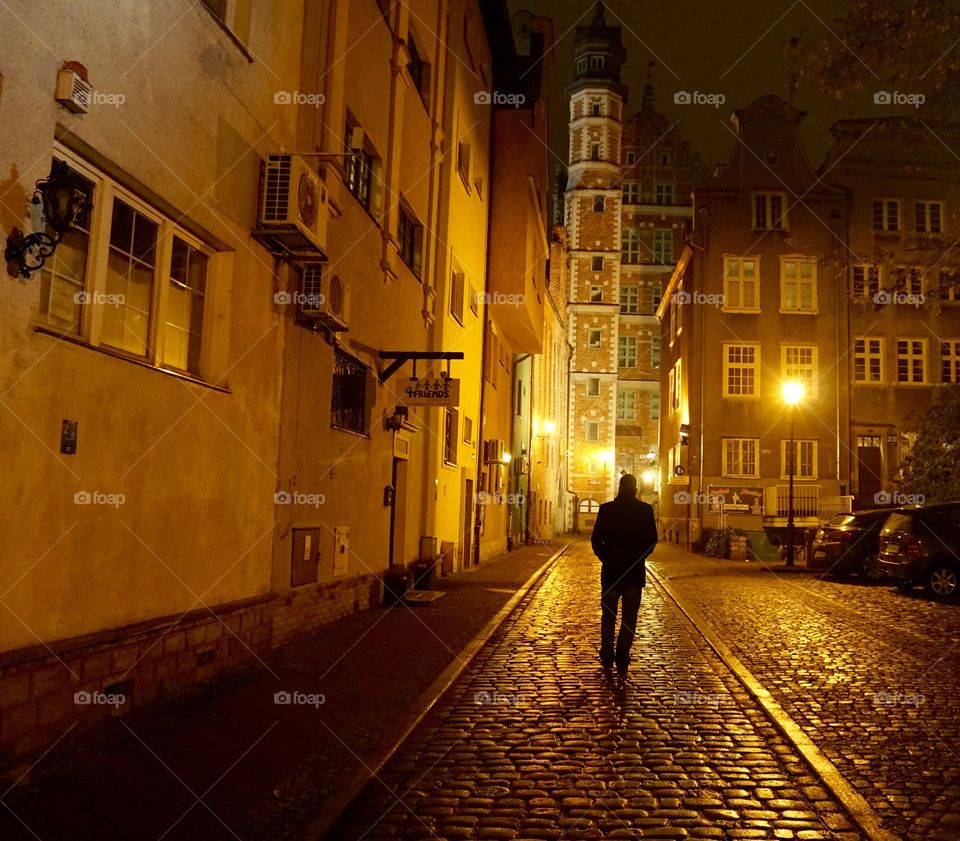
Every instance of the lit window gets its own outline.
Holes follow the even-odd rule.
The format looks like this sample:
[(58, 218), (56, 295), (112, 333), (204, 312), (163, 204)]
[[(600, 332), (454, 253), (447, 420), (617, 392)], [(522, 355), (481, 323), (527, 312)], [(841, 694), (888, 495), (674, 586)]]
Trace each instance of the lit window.
[(955, 303), (960, 302), (960, 270), (953, 268), (941, 268), (939, 272), (939, 297), (941, 302), (946, 303)]
[(759, 257), (724, 257), (724, 310), (736, 310), (759, 311), (758, 276)]
[(884, 382), (884, 339), (880, 337), (865, 337), (855, 339), (854, 346), (854, 383), (873, 384)]
[(753, 194), (753, 228), (759, 230), (779, 230), (787, 228), (786, 207), (786, 194), (781, 192), (758, 192)]
[(379, 160), (365, 148), (355, 149), (349, 148), (355, 129), (359, 128), (355, 122), (348, 120), (345, 131), (344, 183), (350, 193), (369, 211), (374, 212), (378, 209), (376, 205), (378, 198), (375, 194), (374, 187), (374, 177), (379, 168)]
[(926, 355), (927, 343), (926, 339), (896, 339), (897, 353), (897, 382), (903, 384), (921, 384), (927, 382), (926, 367)]
[(670, 379), (670, 406), (671, 414), (679, 409), (681, 405), (682, 387), (682, 361), (678, 359), (670, 373), (672, 376)]
[(759, 446), (759, 439), (745, 438), (723, 438), (722, 443), (722, 474), (726, 477), (754, 477), (759, 476), (757, 454)]
[(806, 312), (813, 313), (817, 312), (816, 260), (811, 258), (799, 259), (781, 258), (781, 312)]
[(806, 395), (813, 397), (818, 396), (818, 378), (817, 374), (818, 348), (812, 345), (783, 345), (781, 349), (781, 378), (783, 382), (797, 381), (803, 383)]
[(746, 344), (742, 345), (724, 344), (724, 364), (723, 397), (759, 397), (760, 353), (760, 346), (755, 344)]
[(872, 220), (873, 230), (879, 232), (895, 232), (900, 230), (900, 202), (896, 199), (879, 199), (873, 201), (873, 216)]

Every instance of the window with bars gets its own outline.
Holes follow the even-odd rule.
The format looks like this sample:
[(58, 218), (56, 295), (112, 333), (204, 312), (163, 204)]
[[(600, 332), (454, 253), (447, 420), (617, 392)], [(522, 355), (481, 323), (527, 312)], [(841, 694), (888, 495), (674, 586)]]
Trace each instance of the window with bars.
[(738, 345), (726, 344), (724, 348), (724, 370), (723, 397), (759, 397), (760, 347), (756, 344), (748, 344)]
[(960, 383), (960, 339), (948, 339), (941, 342), (941, 382), (955, 384)]
[(816, 397), (818, 393), (818, 378), (817, 374), (818, 348), (813, 345), (783, 345), (781, 349), (781, 377), (784, 382), (795, 381), (802, 383), (806, 394), (811, 397)]
[(793, 259), (781, 258), (781, 312), (804, 312), (815, 313), (817, 309), (816, 266), (816, 260), (811, 258), (803, 259)]
[(616, 414), (617, 420), (626, 420), (631, 421), (636, 419), (636, 391), (632, 390), (618, 390), (616, 398)]
[(639, 287), (634, 283), (629, 285), (621, 285), (619, 291), (619, 304), (621, 314), (639, 314)]
[(898, 199), (873, 199), (872, 224), (874, 232), (896, 232), (900, 230), (900, 203)]
[(357, 360), (337, 348), (334, 353), (334, 361), (332, 383), (331, 422), (334, 427), (362, 434), (368, 433), (365, 427), (366, 401), (366, 388), (367, 368)]
[(873, 264), (857, 264), (852, 267), (852, 296), (856, 299), (871, 299), (880, 292), (880, 267)]
[(786, 205), (786, 194), (782, 192), (758, 192), (753, 194), (753, 228), (757, 230), (781, 230), (787, 228)]
[(897, 354), (897, 382), (903, 384), (921, 384), (927, 382), (926, 367), (926, 352), (927, 344), (926, 339), (918, 338), (898, 338), (896, 342)]
[(884, 382), (884, 344), (885, 340), (881, 337), (864, 337), (855, 339), (854, 346), (854, 383), (873, 384)]
[(724, 310), (759, 311), (758, 269), (759, 257), (724, 257)]
[(618, 336), (618, 355), (617, 360), (618, 368), (633, 368), (637, 366), (637, 340), (635, 336)]
[(754, 477), (759, 476), (757, 454), (759, 447), (759, 439), (749, 438), (723, 438), (722, 443), (722, 475), (726, 477)]
[(916, 232), (921, 233), (931, 233), (938, 234), (943, 232), (943, 201), (917, 200), (915, 207)]

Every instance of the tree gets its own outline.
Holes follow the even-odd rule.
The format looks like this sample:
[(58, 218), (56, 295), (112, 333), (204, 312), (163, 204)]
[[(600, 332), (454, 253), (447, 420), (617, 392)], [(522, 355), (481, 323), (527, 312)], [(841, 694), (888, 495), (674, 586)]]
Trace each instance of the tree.
[(821, 90), (840, 100), (860, 91), (880, 93), (922, 94), (925, 98), (922, 111), (926, 115), (950, 116), (960, 104), (960, 0), (942, 0), (927, 3), (914, 0), (847, 0), (845, 14), (831, 27), (835, 37), (825, 35), (802, 51), (801, 66), (803, 74), (815, 78)]
[(919, 424), (915, 444), (903, 464), (903, 491), (909, 495), (922, 495), (926, 502), (934, 502), (960, 499), (960, 384), (945, 388), (931, 407), (923, 416)]

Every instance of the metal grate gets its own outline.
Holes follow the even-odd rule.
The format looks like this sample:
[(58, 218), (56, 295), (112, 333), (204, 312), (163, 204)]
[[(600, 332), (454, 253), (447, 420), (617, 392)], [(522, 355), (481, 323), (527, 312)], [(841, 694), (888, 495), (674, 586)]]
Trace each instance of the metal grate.
[(337, 350), (334, 357), (334, 365), (332, 391), (331, 421), (334, 426), (363, 434), (367, 431), (364, 427), (365, 415), (365, 396), (367, 368), (351, 357)]
[(291, 155), (270, 155), (268, 159), (266, 172), (264, 201), (262, 218), (264, 222), (282, 222), (287, 220), (289, 202), (292, 161)]

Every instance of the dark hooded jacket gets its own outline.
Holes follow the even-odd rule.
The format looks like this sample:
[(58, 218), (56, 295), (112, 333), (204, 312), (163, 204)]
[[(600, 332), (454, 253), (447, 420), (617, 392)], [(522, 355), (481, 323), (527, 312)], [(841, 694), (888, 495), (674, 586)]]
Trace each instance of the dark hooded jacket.
[(618, 583), (627, 586), (644, 586), (646, 581), (645, 559), (654, 549), (658, 540), (657, 528), (652, 506), (627, 493), (618, 495), (614, 500), (601, 505), (592, 533), (591, 540), (593, 550), (602, 563), (602, 580), (605, 587)]

